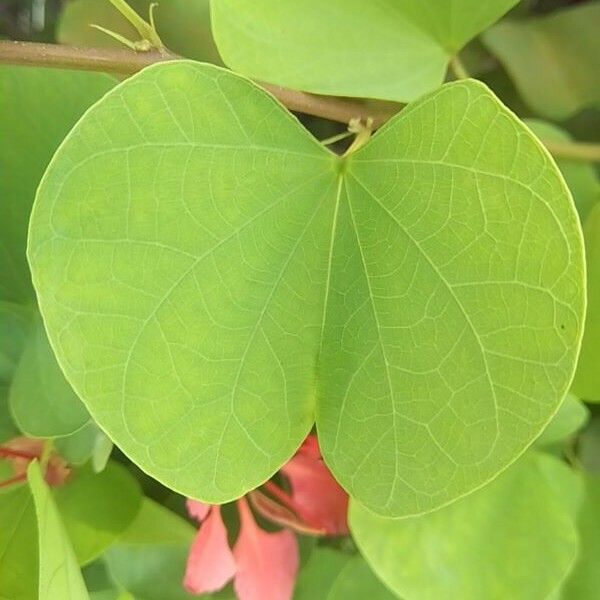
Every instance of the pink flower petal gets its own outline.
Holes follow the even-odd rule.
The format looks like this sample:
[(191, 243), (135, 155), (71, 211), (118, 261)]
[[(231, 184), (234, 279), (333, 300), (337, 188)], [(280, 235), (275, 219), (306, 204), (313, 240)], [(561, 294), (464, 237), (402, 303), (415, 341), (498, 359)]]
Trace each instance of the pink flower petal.
[(191, 499), (187, 499), (186, 504), (187, 511), (190, 516), (200, 522), (204, 520), (210, 511), (211, 505), (207, 504)]
[(240, 534), (234, 548), (234, 554), (237, 566), (237, 572), (234, 582), (234, 587), (239, 600), (291, 600), (299, 562), (299, 556), (296, 538), (290, 531), (284, 530), (274, 533), (267, 533), (257, 526), (246, 500), (243, 498), (238, 501), (241, 523)]
[(281, 472), (289, 479), (292, 490), (292, 498), (296, 511), (306, 524), (316, 529), (321, 529), (330, 535), (348, 534), (347, 521), (348, 495), (339, 485), (321, 458), (315, 436), (309, 436), (298, 452), (287, 464), (282, 467)]
[(199, 594), (217, 591), (224, 587), (236, 572), (236, 567), (234, 557), (228, 545), (227, 532), (222, 519), (219, 506), (212, 506), (208, 516), (201, 526), (191, 548), (187, 563), (184, 584), (185, 588), (192, 593)]

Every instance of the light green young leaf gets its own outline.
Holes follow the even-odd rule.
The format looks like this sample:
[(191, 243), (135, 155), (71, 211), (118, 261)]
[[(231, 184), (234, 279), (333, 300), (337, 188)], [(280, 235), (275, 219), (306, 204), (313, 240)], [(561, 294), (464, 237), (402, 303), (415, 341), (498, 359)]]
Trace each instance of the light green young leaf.
[(581, 336), (584, 305), (583, 249), (579, 224), (570, 196), (551, 158), (529, 131), (481, 84), (471, 81), (448, 85), (402, 112), (357, 153), (343, 159), (322, 148), (277, 101), (246, 79), (212, 66), (176, 61), (150, 68), (116, 88), (93, 108), (66, 139), (42, 180), (32, 220), (29, 254), (48, 334), (67, 377), (102, 428), (145, 471), (184, 495), (210, 502), (226, 502), (259, 485), (291, 457), (316, 420), (324, 457), (346, 490), (377, 512), (397, 516), (431, 511), (485, 484), (518, 457), (554, 415), (570, 383)]
[(559, 597), (562, 600), (587, 600), (600, 597), (600, 476), (586, 476), (585, 481), (585, 499), (578, 520), (580, 536), (580, 548), (577, 562), (573, 571), (564, 586)]
[(72, 465), (80, 466), (84, 464), (92, 458), (99, 438), (105, 435), (98, 427), (94, 421), (91, 420), (78, 430), (72, 434), (54, 439), (54, 445), (61, 456), (67, 460)]
[(28, 479), (35, 506), (38, 530), (39, 552), (39, 575), (38, 600), (88, 600), (89, 597), (70, 542), (50, 492), (42, 477), (41, 471), (37, 461), (32, 461), (29, 466), (27, 472)]
[(14, 421), (22, 432), (28, 436), (48, 438), (68, 435), (82, 428), (90, 419), (89, 413), (66, 380), (57, 363), (47, 338), (41, 319), (37, 318), (32, 328), (25, 348), (11, 384), (9, 400)]
[(34, 505), (27, 485), (4, 491), (0, 495), (0, 598), (8, 600), (30, 600), (37, 597), (38, 570), (37, 547), (37, 529)]
[(484, 32), (483, 39), (489, 50), (499, 58), (517, 86), (524, 100), (538, 113), (549, 118), (563, 120), (587, 106), (598, 106), (600, 102), (600, 86), (597, 79), (600, 68), (600, 37), (597, 32), (600, 21), (600, 2), (589, 2), (576, 7), (566, 9), (546, 16), (520, 21), (505, 21)]
[(35, 300), (25, 253), (28, 221), (36, 189), (43, 172), (60, 142), (75, 122), (88, 107), (113, 86), (115, 80), (103, 74), (25, 67), (14, 67), (0, 66), (0, 196), (2, 200), (3, 214), (0, 224), (0, 299), (23, 303), (29, 303)]
[[(161, 0), (153, 11), (157, 30), (164, 44), (173, 52), (189, 58), (219, 64), (221, 61), (213, 41), (210, 25), (209, 0)], [(57, 26), (57, 39), (62, 44), (98, 47), (119, 47), (120, 44), (108, 36), (92, 28), (89, 24), (96, 24), (118, 33), (128, 39), (135, 40), (139, 38), (139, 34), (134, 29), (107, 0), (73, 0), (63, 5)], [(149, 11), (150, 0), (132, 0), (127, 3), (140, 15), (146, 17)]]
[(589, 417), (589, 412), (584, 403), (570, 392), (564, 399), (553, 419), (543, 431), (539, 438), (535, 442), (536, 446), (541, 447), (548, 446), (563, 441), (583, 427)]
[(600, 201), (591, 211), (584, 225), (584, 230), (587, 270), (587, 284), (588, 306), (586, 315), (584, 336), (576, 372), (572, 388), (575, 394), (588, 401), (595, 402), (600, 402), (600, 249)]
[[(582, 223), (584, 224), (593, 206), (600, 202), (600, 181), (598, 173), (593, 164), (560, 158), (556, 161), (572, 194)], [(554, 141), (572, 141), (571, 136), (564, 130), (544, 121), (533, 119), (526, 119), (525, 122), (540, 139)]]
[(403, 102), (413, 100), (443, 83), (449, 59), (471, 39), (502, 16), (518, 0), (438, 0), (426, 2), (419, 0), (383, 0), (375, 2), (360, 0), (305, 0), (301, 2), (294, 0), (221, 0), (211, 3), (213, 33), (220, 53), (225, 63), (234, 70), (256, 79), (315, 93), (376, 98)]
[[(428, 515), (400, 520), (388, 519), (375, 515), (355, 502), (350, 505), (350, 525), (355, 540), (374, 570), (388, 586), (405, 599), (436, 600), (443, 598), (458, 598), (462, 600), (501, 599), (522, 600), (543, 599), (558, 586), (569, 573), (577, 553), (577, 531), (571, 503), (571, 491), (580, 487), (579, 477), (565, 465), (552, 457), (535, 453), (529, 453), (487, 486), (447, 507)], [(549, 473), (556, 484), (552, 486), (548, 479)], [(567, 497), (559, 496), (561, 488)]]
[(136, 481), (123, 466), (116, 463), (109, 463), (101, 473), (94, 473), (90, 466), (76, 472), (68, 482), (54, 491), (54, 498), (79, 564), (87, 564), (96, 558), (120, 536), (133, 521), (141, 507), (141, 491)]

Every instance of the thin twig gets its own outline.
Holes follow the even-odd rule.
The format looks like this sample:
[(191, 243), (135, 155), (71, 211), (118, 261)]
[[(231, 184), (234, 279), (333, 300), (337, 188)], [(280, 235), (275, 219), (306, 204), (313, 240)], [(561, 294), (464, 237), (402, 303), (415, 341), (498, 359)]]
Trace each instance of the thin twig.
[[(126, 49), (104, 49), (13, 41), (0, 41), (0, 63), (17, 65), (51, 67), (58, 68), (105, 72), (123, 75), (131, 75), (156, 62), (181, 59), (179, 56), (166, 52), (136, 52)], [(381, 108), (374, 108), (359, 101), (311, 94), (274, 85), (257, 82), (291, 110), (340, 122), (346, 123), (355, 118), (365, 120), (371, 116), (375, 126), (380, 126), (392, 116), (400, 107), (395, 110), (387, 105)]]
[[(0, 41), (0, 64), (49, 67), (113, 73), (123, 75), (131, 75), (156, 62), (180, 59), (182, 58), (166, 51), (136, 52), (126, 49), (101, 49), (15, 41)], [(386, 103), (379, 106), (368, 105), (361, 101), (327, 96), (321, 96), (260, 82), (256, 82), (291, 110), (347, 124), (353, 119), (360, 119), (366, 122), (369, 117), (373, 119), (373, 129), (378, 128), (400, 109), (400, 105), (391, 105)], [(541, 140), (555, 157), (581, 161), (600, 162), (600, 144)], [(456, 56), (452, 66), (457, 76), (467, 75), (462, 65), (456, 62)]]

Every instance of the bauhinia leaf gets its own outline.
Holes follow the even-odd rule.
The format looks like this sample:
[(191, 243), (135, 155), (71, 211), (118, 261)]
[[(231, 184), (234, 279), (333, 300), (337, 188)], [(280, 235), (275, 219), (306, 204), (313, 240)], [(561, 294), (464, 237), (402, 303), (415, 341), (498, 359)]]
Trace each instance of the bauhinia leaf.
[(600, 37), (597, 32), (600, 18), (600, 3), (590, 2), (541, 17), (520, 21), (505, 21), (488, 30), (483, 36), (484, 43), (501, 60), (524, 99), (536, 112), (549, 118), (563, 119), (587, 106), (598, 106), (600, 102), (600, 88), (596, 74), (600, 71)]
[(568, 393), (555, 416), (535, 442), (536, 446), (541, 447), (546, 447), (561, 442), (565, 441), (576, 432), (583, 427), (589, 418), (589, 412), (584, 403), (572, 394)]
[(354, 538), (373, 569), (399, 596), (406, 599), (435, 600), (442, 598), (459, 598), (463, 600), (480, 600), (484, 598), (510, 598), (516, 600), (542, 599), (559, 586), (569, 572), (575, 560), (578, 542), (571, 495), (575, 489), (581, 492), (581, 482), (576, 474), (555, 458), (535, 453), (529, 453), (489, 485), (447, 507), (425, 516), (395, 520), (378, 517), (357, 503), (351, 504), (350, 523)]
[(42, 477), (38, 461), (32, 461), (28, 468), (27, 474), (30, 488), (33, 496), (38, 526), (39, 554), (39, 577), (38, 600), (54, 600), (59, 598), (66, 600), (89, 600), (88, 594), (72, 548), (63, 524), (50, 492)]
[(293, 455), (316, 419), (323, 456), (342, 486), (375, 511), (389, 515), (412, 515), (435, 509), (485, 484), (518, 457), (551, 419), (570, 384), (581, 336), (584, 305), (583, 249), (579, 224), (569, 193), (551, 158), (529, 131), (481, 84), (472, 81), (450, 84), (406, 109), (354, 155), (337, 157), (318, 144), (272, 97), (246, 79), (212, 66), (181, 62), (154, 66), (117, 87), (87, 113), (61, 146), (41, 183), (32, 219), (29, 253), (42, 312), (61, 367), (102, 428), (145, 470), (180, 493), (211, 503), (226, 502), (259, 485)]
[(518, 0), (436, 0), (425, 3), (419, 0), (381, 0), (373, 3), (360, 0), (305, 0), (301, 3), (294, 0), (219, 0), (211, 3), (213, 32), (220, 53), (225, 63), (235, 70), (253, 78), (315, 93), (376, 98), (401, 101), (412, 100), (440, 85), (443, 81), (449, 59), (471, 39), (502, 16)]
[(23, 433), (31, 437), (54, 437), (68, 435), (83, 427), (90, 419), (88, 412), (65, 378), (57, 363), (47, 338), (42, 322), (38, 317), (30, 333), (28, 341), (12, 381), (9, 398), (12, 412), (15, 422)]

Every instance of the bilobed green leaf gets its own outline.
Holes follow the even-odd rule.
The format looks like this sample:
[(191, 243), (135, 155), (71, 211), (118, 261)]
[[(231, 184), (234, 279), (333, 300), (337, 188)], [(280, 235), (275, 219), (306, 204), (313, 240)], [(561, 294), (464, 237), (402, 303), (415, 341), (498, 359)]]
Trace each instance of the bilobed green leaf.
[(22, 432), (31, 437), (42, 437), (47, 438), (68, 435), (75, 432), (86, 424), (90, 418), (86, 408), (66, 380), (57, 363), (47, 338), (41, 319), (38, 318), (32, 328), (11, 385), (9, 399), (14, 420)]
[(28, 479), (35, 506), (38, 530), (39, 552), (39, 575), (38, 600), (88, 600), (89, 597), (70, 542), (51, 494), (43, 479), (38, 462), (33, 460), (29, 466), (27, 472)]
[(355, 540), (375, 572), (400, 596), (407, 599), (436, 600), (443, 598), (459, 598), (463, 600), (478, 600), (492, 598), (518, 600), (544, 599), (566, 578), (576, 558), (578, 542), (574, 512), (571, 507), (573, 490), (580, 490), (580, 479), (567, 466), (552, 457), (535, 453), (529, 453), (487, 486), (447, 507), (428, 515), (398, 520), (388, 519), (375, 515), (355, 502), (350, 505), (350, 525)]
[(595, 402), (600, 402), (600, 266), (600, 201), (590, 212), (584, 225), (584, 230), (587, 270), (588, 302), (585, 324), (585, 330), (578, 363), (572, 388), (575, 393), (584, 400)]
[(597, 74), (600, 70), (600, 37), (597, 32), (600, 19), (600, 3), (589, 2), (579, 6), (562, 10), (546, 16), (519, 21), (505, 21), (484, 32), (483, 39), (488, 48), (499, 58), (517, 86), (524, 100), (539, 114), (554, 119), (564, 119), (585, 107), (600, 105), (600, 87)]
[(449, 59), (471, 39), (502, 16), (518, 0), (438, 0), (426, 2), (419, 0), (382, 0), (375, 2), (360, 0), (303, 0), (220, 0), (211, 3), (213, 33), (221, 56), (229, 67), (250, 77), (314, 93), (366, 97), (409, 102), (443, 83)]
[(96, 558), (118, 538), (133, 521), (141, 507), (141, 492), (138, 484), (123, 466), (116, 463), (109, 463), (101, 473), (94, 473), (91, 467), (78, 470), (65, 484), (54, 491), (54, 498), (79, 564), (86, 564)]
[(27, 485), (8, 490), (3, 490), (0, 494), (0, 597), (4, 600), (30, 600), (37, 597), (38, 568), (37, 549), (37, 531), (34, 505)]
[[(582, 223), (585, 223), (590, 211), (600, 200), (600, 180), (598, 173), (593, 164), (580, 161), (558, 158), (556, 161), (572, 194)], [(567, 142), (572, 140), (571, 136), (565, 131), (554, 125), (544, 121), (533, 119), (526, 119), (525, 122), (537, 136), (544, 140)]]
[(541, 144), (483, 85), (473, 81), (450, 84), (404, 110), (357, 152), (342, 159), (323, 148), (268, 94), (244, 78), (218, 68), (183, 61), (153, 66), (119, 86), (87, 113), (56, 153), (40, 187), (32, 219), (29, 254), (40, 304), (53, 346), (67, 377), (101, 427), (141, 468), (180, 493), (210, 502), (226, 502), (259, 485), (291, 457), (316, 420), (324, 457), (345, 489), (375, 511), (394, 516), (429, 512), (483, 485), (516, 459), (541, 431), (557, 409), (570, 382), (581, 337), (584, 303), (583, 247), (577, 215), (560, 174)]
[[(165, 44), (171, 51), (185, 57), (219, 64), (221, 61), (213, 41), (210, 25), (209, 0), (161, 0), (153, 11), (158, 33)], [(75, 0), (64, 4), (57, 26), (57, 38), (60, 43), (72, 45), (100, 47), (123, 47), (116, 40), (89, 26), (95, 24), (120, 34), (130, 40), (139, 40), (139, 35), (130, 23), (106, 0)], [(148, 15), (150, 0), (132, 0), (127, 3), (145, 19)]]
[(36, 189), (43, 172), (60, 142), (85, 109), (113, 86), (115, 80), (103, 74), (25, 67), (12, 67), (0, 66), (0, 195), (2, 199), (3, 215), (0, 221), (0, 299), (15, 302), (32, 302), (34, 298), (25, 253), (28, 221)]

